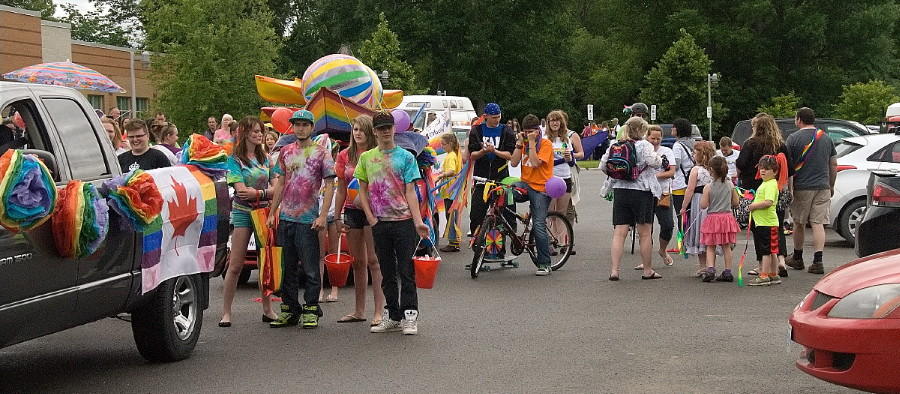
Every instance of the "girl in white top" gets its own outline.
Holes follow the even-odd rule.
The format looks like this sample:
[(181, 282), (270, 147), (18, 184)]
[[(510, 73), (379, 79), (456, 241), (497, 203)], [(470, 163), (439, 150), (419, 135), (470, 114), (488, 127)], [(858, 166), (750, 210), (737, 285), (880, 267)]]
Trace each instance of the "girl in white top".
[[(568, 116), (563, 110), (554, 110), (546, 116), (547, 121), (546, 138), (553, 143), (553, 156), (554, 162), (553, 175), (563, 179), (566, 184), (566, 193), (561, 197), (551, 200), (549, 211), (566, 215), (571, 197), (574, 184), (573, 172), (572, 168), (575, 164), (575, 160), (583, 158), (584, 154), (580, 139), (576, 133), (568, 130), (567, 125)], [(551, 228), (562, 229), (562, 226), (555, 226), (551, 224)], [(555, 234), (560, 237), (564, 234)]]

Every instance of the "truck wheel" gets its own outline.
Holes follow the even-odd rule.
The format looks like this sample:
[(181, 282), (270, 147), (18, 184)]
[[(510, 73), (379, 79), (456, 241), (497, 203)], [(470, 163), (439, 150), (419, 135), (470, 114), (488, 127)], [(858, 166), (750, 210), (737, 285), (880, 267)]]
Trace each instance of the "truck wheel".
[(200, 304), (201, 295), (198, 275), (181, 276), (167, 280), (160, 285), (148, 303), (132, 313), (132, 329), (135, 342), (140, 353), (144, 358), (152, 362), (167, 362), (181, 360), (189, 356), (196, 345), (201, 331), (203, 316), (203, 309)]
[(839, 218), (838, 224), (840, 227), (839, 232), (845, 240), (855, 244), (857, 227), (860, 221), (862, 220), (866, 210), (866, 202), (865, 198), (852, 201), (844, 207)]
[(243, 268), (239, 275), (239, 277), (237, 283), (238, 286), (242, 286), (247, 284), (251, 275), (253, 269), (249, 268)]

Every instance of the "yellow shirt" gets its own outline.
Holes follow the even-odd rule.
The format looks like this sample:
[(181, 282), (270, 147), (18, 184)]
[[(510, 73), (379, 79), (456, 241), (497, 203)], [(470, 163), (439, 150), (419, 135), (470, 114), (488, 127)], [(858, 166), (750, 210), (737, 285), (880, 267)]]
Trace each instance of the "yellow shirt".
[(776, 210), (779, 194), (778, 185), (774, 178), (763, 182), (757, 190), (754, 199), (753, 203), (761, 202), (767, 200), (772, 201), (772, 205), (768, 208), (755, 210), (751, 212), (753, 223), (759, 226), (779, 226)]
[[(452, 177), (456, 177), (462, 168), (460, 155), (456, 152), (448, 152), (445, 157), (441, 165), (442, 173), (446, 174), (449, 170), (453, 173)], [(449, 189), (454, 182), (452, 179), (440, 188), (440, 197), (446, 199), (451, 197)]]

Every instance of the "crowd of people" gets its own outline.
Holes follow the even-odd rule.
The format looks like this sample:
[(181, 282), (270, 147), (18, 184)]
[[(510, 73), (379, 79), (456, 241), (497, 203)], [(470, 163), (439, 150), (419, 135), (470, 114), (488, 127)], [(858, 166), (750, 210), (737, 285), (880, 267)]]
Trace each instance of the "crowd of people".
[[(223, 286), (223, 312), (219, 327), (230, 327), (236, 288), (253, 231), (250, 211), (270, 207), (268, 226), (276, 228), (285, 263), (283, 277), (280, 310), (273, 309), (271, 298), (262, 293), (262, 321), (273, 327), (317, 327), (322, 311), (319, 303), (338, 300), (335, 286), (326, 297), (322, 282), (324, 255), (337, 252), (339, 235), (345, 232), (353, 264), (355, 308), (336, 321), (342, 323), (367, 321), (368, 279), (372, 281), (371, 331), (416, 334), (419, 308), (412, 260), (421, 239), (428, 238), (431, 230), (423, 221), (414, 184), (421, 176), (413, 153), (398, 145), (393, 116), (385, 112), (355, 117), (346, 149), (326, 136), (313, 136), (314, 116), (307, 110), (296, 111), (290, 119), (291, 132), (286, 139), (253, 116), (236, 121), (229, 115), (209, 117), (204, 135), (215, 143), (231, 145), (226, 181), (233, 187), (231, 253)], [(607, 175), (602, 194), (613, 200), (610, 281), (618, 281), (625, 240), (631, 230), (640, 237), (641, 279), (662, 279), (653, 268), (653, 246), (665, 266), (675, 264), (671, 252), (697, 256), (698, 275), (703, 282), (734, 281), (733, 252), (741, 226), (751, 227), (759, 267), (748, 273), (758, 276), (748, 283), (754, 286), (779, 284), (789, 268), (803, 269), (804, 225), (812, 226), (814, 252), (810, 273), (823, 273), (824, 226), (835, 172), (834, 144), (813, 127), (814, 113), (806, 107), (798, 111), (796, 121), (799, 130), (784, 141), (772, 116), (760, 112), (751, 122), (753, 134), (738, 150), (727, 137), (719, 141), (719, 151), (710, 141), (694, 140), (690, 120), (674, 120), (671, 134), (677, 138), (671, 149), (661, 145), (664, 130), (647, 122), (647, 105), (635, 103), (625, 124), (607, 130), (611, 145), (601, 154), (600, 167)], [(489, 102), (480, 121), (472, 126), (465, 147), (451, 131), (439, 136), (446, 155), (436, 176), (438, 198), (443, 198), (449, 222), (454, 199), (448, 184), (465, 175), (464, 166), (472, 166), (471, 175), (500, 182), (509, 176), (510, 167), (521, 166), (521, 185), (526, 191), (537, 247), (536, 276), (551, 275), (547, 212), (574, 215), (579, 185), (577, 161), (587, 157), (579, 134), (569, 129), (568, 115), (562, 110), (550, 111), (543, 120), (532, 114), (503, 123), (500, 105)], [(150, 120), (118, 118), (114, 109), (102, 121), (124, 170), (164, 168), (181, 161), (177, 128), (160, 113)], [(485, 219), (484, 184), (471, 188), (470, 233)], [(551, 199), (544, 187), (552, 175), (565, 181), (566, 193)], [(460, 252), (461, 234), (448, 230), (443, 252)], [(794, 252), (788, 257), (784, 223), (789, 212), (793, 218)], [(659, 234), (653, 238), (654, 219), (659, 222)], [(717, 272), (718, 255), (723, 257), (722, 272)], [(669, 248), (677, 230), (679, 245)], [(505, 250), (501, 247), (495, 258), (504, 259)]]

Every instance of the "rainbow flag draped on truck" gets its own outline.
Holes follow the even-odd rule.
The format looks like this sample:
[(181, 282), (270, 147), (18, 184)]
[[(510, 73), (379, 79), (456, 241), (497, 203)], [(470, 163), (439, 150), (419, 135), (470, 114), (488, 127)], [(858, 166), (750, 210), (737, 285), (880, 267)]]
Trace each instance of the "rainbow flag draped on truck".
[(142, 276), (142, 291), (146, 293), (167, 279), (179, 276), (212, 271), (214, 264), (216, 249), (218, 212), (215, 185), (213, 181), (192, 164), (147, 171), (153, 178), (163, 198), (163, 208), (161, 214), (143, 229), (143, 254), (141, 262)]

